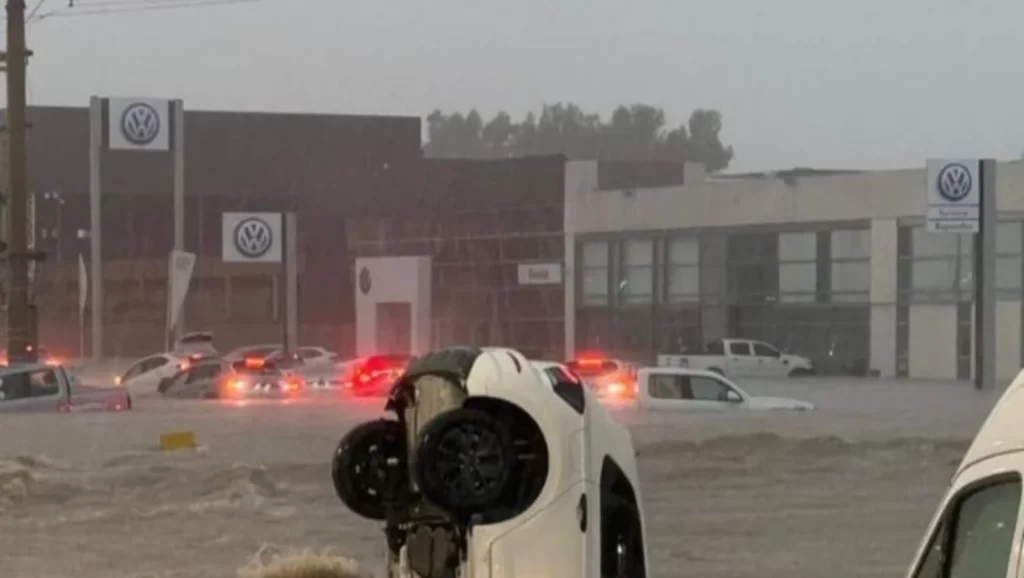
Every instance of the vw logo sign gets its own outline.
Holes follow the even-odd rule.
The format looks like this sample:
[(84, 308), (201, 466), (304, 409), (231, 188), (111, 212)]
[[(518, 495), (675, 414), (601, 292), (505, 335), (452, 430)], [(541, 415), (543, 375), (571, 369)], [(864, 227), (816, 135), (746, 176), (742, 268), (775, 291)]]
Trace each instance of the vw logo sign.
[(153, 142), (159, 134), (161, 129), (160, 115), (153, 107), (145, 103), (135, 103), (126, 107), (122, 113), (120, 124), (122, 136), (130, 143), (137, 146), (145, 146)]
[(233, 238), (235, 248), (242, 256), (252, 259), (257, 259), (267, 254), (274, 242), (272, 229), (266, 221), (256, 217), (249, 217), (239, 222), (234, 231)]
[(938, 175), (936, 186), (939, 193), (946, 200), (952, 202), (959, 202), (968, 196), (972, 189), (973, 183), (973, 178), (970, 170), (964, 164), (958, 163), (951, 163), (944, 166), (941, 170)]

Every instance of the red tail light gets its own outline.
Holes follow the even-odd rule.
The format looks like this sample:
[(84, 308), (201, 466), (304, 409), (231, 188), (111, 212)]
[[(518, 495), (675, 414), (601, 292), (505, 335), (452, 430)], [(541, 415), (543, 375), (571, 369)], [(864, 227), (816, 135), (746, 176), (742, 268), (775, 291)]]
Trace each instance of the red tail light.
[(263, 368), (265, 364), (265, 360), (261, 358), (245, 358), (244, 363), (245, 367), (249, 369), (258, 369)]

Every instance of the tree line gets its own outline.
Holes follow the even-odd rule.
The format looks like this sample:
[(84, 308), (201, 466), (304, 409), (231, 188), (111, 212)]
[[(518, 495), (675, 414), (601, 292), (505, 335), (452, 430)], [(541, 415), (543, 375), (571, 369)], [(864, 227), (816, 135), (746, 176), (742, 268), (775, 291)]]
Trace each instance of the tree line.
[(492, 159), (536, 155), (562, 154), (572, 159), (671, 161), (703, 162), (709, 172), (717, 172), (727, 168), (734, 154), (733, 147), (724, 145), (721, 140), (722, 118), (718, 111), (711, 109), (694, 109), (686, 123), (673, 128), (668, 126), (664, 109), (644, 104), (623, 105), (616, 108), (607, 120), (572, 103), (557, 103), (543, 106), (539, 113), (529, 112), (522, 121), (515, 122), (508, 113), (500, 112), (487, 121), (474, 109), (465, 114), (436, 110), (427, 117), (427, 143), (423, 149), (426, 156), (436, 158)]

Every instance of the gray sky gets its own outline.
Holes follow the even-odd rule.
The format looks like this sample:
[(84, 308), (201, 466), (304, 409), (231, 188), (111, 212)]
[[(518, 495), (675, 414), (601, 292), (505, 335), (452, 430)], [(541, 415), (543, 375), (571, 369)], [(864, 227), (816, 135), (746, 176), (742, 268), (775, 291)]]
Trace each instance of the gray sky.
[[(725, 119), (724, 141), (737, 147), (732, 170), (756, 170), (799, 166), (881, 168), (922, 166), (928, 156), (991, 156), (1016, 159), (1023, 150), (1021, 56), (1024, 52), (1024, 3), (1019, 0), (658, 0), (519, 0), (511, 3), (492, 0), (266, 0), (260, 3), (118, 15), (44, 18), (31, 25), (30, 103), (84, 105), (90, 95), (183, 97), (188, 108), (342, 113), (426, 115), (431, 109), (464, 110), (476, 106), (485, 116), (503, 108), (517, 118), (545, 102), (571, 101), (606, 114), (617, 104), (640, 101), (665, 108), (673, 122), (683, 122), (694, 107), (719, 108)], [(116, 2), (146, 3), (154, 0), (75, 0), (78, 6)], [(68, 0), (45, 0), (40, 15), (66, 5)]]

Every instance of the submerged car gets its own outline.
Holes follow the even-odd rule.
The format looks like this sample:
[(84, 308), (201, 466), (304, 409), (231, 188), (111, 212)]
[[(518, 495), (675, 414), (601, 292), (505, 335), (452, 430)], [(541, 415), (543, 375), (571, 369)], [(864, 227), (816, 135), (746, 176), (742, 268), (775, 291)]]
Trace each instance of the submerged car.
[(13, 367), (0, 369), (0, 413), (31, 412), (127, 411), (132, 409), (132, 397), (124, 388), (115, 387), (109, 388), (83, 386), (60, 365), (51, 365), (37, 363), (17, 365)]
[(581, 378), (595, 393), (599, 398), (630, 399), (635, 397), (637, 386), (637, 367), (633, 364), (625, 361), (592, 354), (586, 354), (566, 362), (565, 366), (570, 369)]
[(404, 372), (414, 356), (407, 354), (380, 354), (370, 356), (353, 362), (347, 365), (345, 370), (346, 374), (342, 376), (342, 385), (345, 391), (354, 397), (384, 397), (388, 396), (393, 385)]
[(814, 405), (805, 401), (787, 398), (754, 396), (746, 392), (724, 375), (711, 371), (674, 367), (654, 367), (639, 369), (636, 403), (641, 409), (692, 410), (814, 410)]
[(194, 364), (180, 371), (159, 386), (159, 391), (164, 397), (182, 399), (242, 399), (265, 398), (289, 398), (299, 394), (303, 387), (301, 380), (276, 368), (272, 362), (251, 359), (233, 363), (220, 359), (211, 359)]

